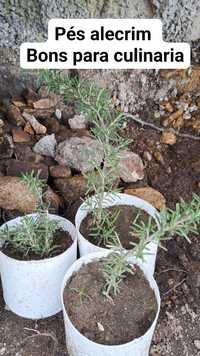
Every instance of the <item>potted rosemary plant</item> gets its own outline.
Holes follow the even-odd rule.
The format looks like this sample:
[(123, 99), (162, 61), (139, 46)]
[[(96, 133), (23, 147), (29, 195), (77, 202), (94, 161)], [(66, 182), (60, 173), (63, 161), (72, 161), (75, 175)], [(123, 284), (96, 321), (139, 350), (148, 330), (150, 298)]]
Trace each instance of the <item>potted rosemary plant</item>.
[(161, 212), (159, 226), (150, 218), (142, 224), (138, 224), (137, 220), (133, 222), (131, 228), (139, 239), (133, 250), (125, 252), (120, 243), (119, 238), (111, 247), (113, 251), (94, 253), (84, 256), (73, 264), (64, 277), (61, 293), (62, 298), (67, 348), (71, 356), (79, 356), (84, 355), (91, 356), (95, 355), (102, 356), (126, 356), (130, 355), (141, 356), (148, 356), (151, 342), (159, 313), (160, 305), (159, 290), (151, 273), (141, 262), (145, 257), (145, 248), (151, 238), (164, 248), (163, 241), (171, 239), (175, 235), (185, 238), (189, 241), (188, 236), (190, 232), (197, 234), (200, 221), (200, 196), (194, 195), (190, 203), (181, 202), (177, 204), (175, 210), (166, 209)]
[(1, 250), (0, 255), (1, 275), (4, 299), (9, 308), (15, 313), (20, 316), (33, 319), (44, 318), (55, 314), (60, 311), (62, 307), (59, 293), (62, 280), (67, 268), (76, 260), (77, 252), (77, 240), (75, 227), (66, 219), (48, 213), (48, 207), (43, 203), (42, 196), (44, 185), (42, 181), (32, 173), (23, 176), (22, 179), (31, 191), (36, 195), (38, 203), (37, 211), (33, 214), (17, 218), (8, 222), (1, 226), (0, 231)]
[[(84, 113), (90, 125), (90, 131), (93, 138), (101, 145), (103, 153), (103, 164), (99, 167), (99, 162), (95, 157), (95, 152), (91, 152), (89, 147), (84, 153), (84, 157), (88, 153), (88, 160), (91, 167), (91, 171), (84, 174), (87, 182), (87, 190), (85, 202), (78, 209), (75, 219), (75, 223), (78, 233), (78, 243), (81, 256), (93, 252), (104, 251), (108, 246), (112, 244), (117, 233), (122, 244), (125, 249), (131, 249), (135, 238), (130, 231), (130, 227), (133, 220), (140, 214), (139, 220), (147, 219), (149, 215), (156, 219), (157, 215), (156, 209), (147, 202), (139, 198), (120, 193), (120, 189), (117, 188), (121, 167), (121, 160), (130, 142), (119, 135), (119, 131), (123, 124), (124, 116), (115, 109), (109, 92), (105, 89), (100, 89), (86, 81), (79, 82), (78, 80), (64, 77), (61, 73), (53, 71), (43, 71), (41, 75), (41, 81), (43, 81), (49, 90), (53, 90), (62, 94), (66, 101), (75, 102), (76, 108), (79, 112)], [(154, 272), (157, 249), (157, 243), (149, 241), (147, 248), (149, 253), (144, 262), (152, 272)]]

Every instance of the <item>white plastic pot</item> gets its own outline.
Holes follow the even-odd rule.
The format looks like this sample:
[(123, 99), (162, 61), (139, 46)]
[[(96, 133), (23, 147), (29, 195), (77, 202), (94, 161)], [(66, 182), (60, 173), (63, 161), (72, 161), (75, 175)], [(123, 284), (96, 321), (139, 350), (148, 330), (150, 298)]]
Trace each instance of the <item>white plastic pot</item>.
[(99, 252), (91, 254), (84, 256), (76, 261), (70, 268), (67, 272), (64, 278), (61, 291), (61, 295), (63, 307), (63, 311), (65, 327), (66, 343), (67, 348), (70, 356), (148, 356), (151, 343), (154, 332), (159, 314), (160, 308), (160, 296), (158, 287), (152, 275), (140, 262), (135, 262), (143, 271), (148, 281), (150, 286), (154, 291), (157, 302), (158, 307), (156, 316), (150, 327), (144, 335), (125, 344), (112, 346), (108, 345), (104, 345), (96, 343), (90, 340), (80, 333), (74, 326), (70, 320), (64, 305), (63, 294), (66, 284), (69, 280), (74, 272), (76, 272), (80, 269), (82, 265), (87, 264), (92, 261), (97, 260), (107, 255), (109, 251), (104, 252)]
[[(3, 294), (5, 302), (12, 312), (22, 317), (33, 319), (45, 318), (53, 315), (62, 310), (62, 306), (60, 296), (60, 288), (62, 281), (67, 269), (73, 264), (77, 257), (77, 233), (73, 224), (67, 220), (61, 217), (55, 215), (49, 214), (50, 219), (58, 221), (60, 227), (69, 233), (73, 241), (72, 245), (65, 251), (61, 254), (54, 257), (41, 260), (33, 260), (29, 261), (17, 260), (6, 255), (0, 251), (1, 277), (2, 280)], [(6, 226), (11, 227), (22, 222), (20, 217), (3, 224), (1, 228)], [(31, 215), (36, 218), (36, 214)]]
[[(158, 218), (158, 213), (156, 209), (150, 204), (142, 199), (128, 194), (119, 193), (113, 195), (109, 194), (105, 194), (106, 200), (103, 206), (106, 207), (121, 205), (129, 205), (143, 210), (151, 216), (156, 219), (156, 215)], [(84, 202), (79, 208), (76, 214), (75, 220), (75, 224), (78, 234), (78, 244), (79, 248), (80, 256), (83, 256), (89, 253), (104, 251), (108, 250), (97, 246), (97, 245), (93, 244), (86, 239), (80, 232), (80, 228), (81, 224), (84, 219), (90, 212)], [(153, 276), (154, 273), (157, 251), (158, 245), (154, 242), (150, 242), (147, 247), (144, 264), (151, 272)], [(92, 198), (94, 202), (93, 206), (95, 206), (95, 196)]]

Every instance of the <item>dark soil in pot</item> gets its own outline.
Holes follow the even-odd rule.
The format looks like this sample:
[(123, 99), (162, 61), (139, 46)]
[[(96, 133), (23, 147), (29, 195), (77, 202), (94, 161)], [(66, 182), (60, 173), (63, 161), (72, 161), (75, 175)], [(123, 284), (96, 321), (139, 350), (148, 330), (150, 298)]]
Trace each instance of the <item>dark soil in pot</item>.
[(42, 256), (30, 250), (29, 251), (25, 256), (24, 252), (15, 249), (12, 245), (8, 243), (2, 246), (1, 251), (8, 256), (18, 260), (23, 260), (27, 261), (34, 260), (39, 260), (57, 256), (61, 254), (65, 251), (72, 245), (73, 241), (69, 233), (68, 232), (61, 229), (60, 229), (55, 232), (52, 246), (55, 246), (55, 248), (51, 253), (42, 255)]
[(157, 304), (154, 293), (144, 275), (142, 271), (137, 266), (134, 275), (128, 274), (123, 280), (121, 284), (121, 290), (119, 294), (111, 299), (106, 298), (102, 293), (102, 289), (105, 281), (102, 272), (103, 261), (93, 262), (83, 266), (78, 272), (73, 274), (64, 291), (64, 304), (71, 321), (76, 328), (85, 336), (89, 339), (100, 344), (113, 345), (118, 345), (126, 343), (143, 335), (151, 325), (156, 315), (157, 309)]
[[(114, 213), (118, 208), (120, 211), (115, 225), (116, 227), (115, 231), (117, 232), (123, 247), (128, 250), (133, 248), (132, 242), (137, 242), (137, 237), (132, 236), (130, 228), (132, 223), (136, 217), (138, 213), (140, 214), (138, 222), (143, 221), (147, 221), (150, 216), (143, 210), (133, 207), (135, 206), (123, 205), (120, 205), (106, 208), (109, 212)], [(99, 238), (91, 236), (91, 229), (93, 222), (93, 218), (92, 213), (89, 213), (82, 222), (80, 227), (80, 231), (83, 236), (89, 241), (93, 244), (100, 246), (98, 247), (107, 248), (101, 241), (100, 235)]]

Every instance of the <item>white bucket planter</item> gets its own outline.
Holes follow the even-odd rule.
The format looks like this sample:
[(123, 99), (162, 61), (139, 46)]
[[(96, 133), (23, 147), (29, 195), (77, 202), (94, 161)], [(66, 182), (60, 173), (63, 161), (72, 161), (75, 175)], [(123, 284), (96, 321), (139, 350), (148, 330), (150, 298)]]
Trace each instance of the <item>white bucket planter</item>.
[[(62, 306), (60, 296), (60, 288), (62, 281), (67, 269), (73, 264), (77, 257), (77, 235), (76, 230), (73, 224), (67, 220), (61, 217), (55, 215), (49, 214), (50, 219), (58, 221), (60, 227), (69, 233), (73, 241), (72, 245), (65, 251), (61, 254), (51, 258), (27, 261), (19, 260), (9, 257), (0, 251), (1, 278), (2, 280), (3, 294), (5, 302), (12, 312), (22, 317), (33, 319), (45, 318), (53, 315), (62, 310)], [(20, 223), (21, 218), (19, 217), (1, 226), (3, 229), (7, 224), (8, 228)], [(36, 218), (36, 214), (31, 215)]]
[(153, 290), (155, 294), (156, 299), (158, 308), (156, 316), (150, 327), (144, 335), (125, 344), (112, 346), (108, 345), (104, 345), (96, 343), (90, 340), (80, 333), (74, 326), (70, 320), (65, 308), (63, 298), (63, 294), (66, 284), (69, 280), (74, 272), (77, 272), (81, 267), (83, 265), (98, 259), (107, 255), (109, 251), (104, 252), (100, 252), (91, 254), (84, 256), (76, 261), (67, 272), (64, 278), (61, 291), (61, 295), (63, 307), (63, 311), (65, 327), (66, 341), (67, 348), (70, 356), (132, 356), (148, 356), (150, 347), (159, 314), (160, 308), (160, 296), (158, 287), (151, 273), (139, 262), (136, 263), (143, 271), (148, 281), (150, 286)]
[[(126, 194), (118, 193), (119, 194), (110, 195), (111, 198), (104, 203), (104, 207), (108, 207), (118, 205), (129, 205), (144, 210), (148, 214), (154, 218), (158, 217), (158, 213), (156, 209), (152, 205), (140, 198)], [(75, 224), (78, 234), (78, 244), (81, 257), (89, 253), (106, 251), (107, 249), (96, 246), (98, 245), (93, 244), (86, 239), (80, 232), (80, 228), (81, 224), (84, 219), (88, 214), (90, 212), (84, 202), (79, 208), (76, 214), (75, 220)], [(145, 255), (145, 260), (143, 263), (151, 272), (153, 274), (155, 269), (155, 265), (158, 245), (154, 242), (150, 242), (147, 247), (147, 253), (149, 253)], [(94, 198), (94, 207), (95, 205), (95, 195)], [(106, 196), (109, 197), (109, 195)]]

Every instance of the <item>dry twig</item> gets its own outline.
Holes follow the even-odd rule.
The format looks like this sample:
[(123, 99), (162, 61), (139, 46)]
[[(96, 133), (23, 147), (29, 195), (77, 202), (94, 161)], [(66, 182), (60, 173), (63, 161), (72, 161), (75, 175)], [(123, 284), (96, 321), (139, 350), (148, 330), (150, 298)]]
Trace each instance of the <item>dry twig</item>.
[(48, 337), (52, 339), (54, 343), (54, 347), (52, 355), (55, 354), (56, 350), (58, 346), (58, 341), (56, 337), (51, 333), (47, 332), (41, 332), (35, 329), (24, 327), (24, 330), (31, 331), (35, 333), (36, 334), (28, 336), (22, 341), (22, 345), (29, 339), (30, 339), (40, 336), (44, 337)]
[[(128, 113), (124, 115), (128, 118), (130, 118), (136, 122), (143, 126), (149, 127), (160, 132), (162, 132), (166, 131), (166, 128), (159, 127), (152, 123), (147, 122), (141, 119), (136, 115), (133, 115)], [(200, 140), (200, 136), (196, 136), (189, 134), (180, 133), (180, 132), (174, 129), (171, 128), (167, 130), (170, 131), (176, 135), (180, 137), (187, 138), (195, 140)]]
[(176, 284), (171, 288), (164, 293), (163, 292), (162, 296), (166, 296), (167, 295), (171, 292), (173, 291), (180, 286), (185, 282), (186, 278), (182, 279), (179, 283)]

